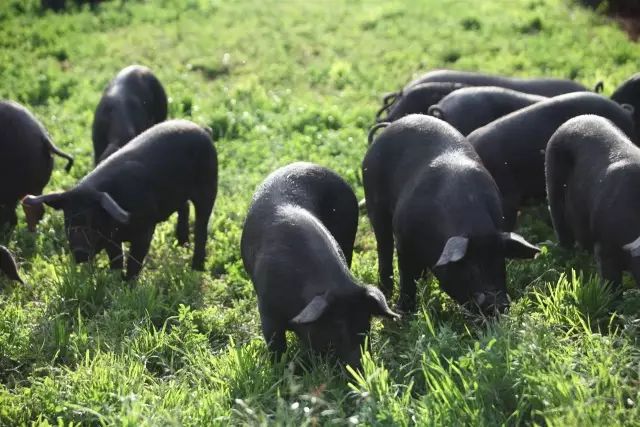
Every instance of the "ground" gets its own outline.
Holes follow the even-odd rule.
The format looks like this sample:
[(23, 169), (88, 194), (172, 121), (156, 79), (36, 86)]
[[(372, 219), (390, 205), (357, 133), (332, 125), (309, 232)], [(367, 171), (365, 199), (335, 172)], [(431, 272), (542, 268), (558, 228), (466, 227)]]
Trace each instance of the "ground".
[[(212, 128), (220, 160), (219, 194), (210, 228), (209, 254), (204, 275), (189, 269), (192, 248), (177, 247), (173, 231), (175, 217), (158, 227), (142, 278), (131, 286), (109, 271), (105, 254), (94, 264), (74, 266), (66, 249), (61, 213), (49, 209), (36, 235), (28, 232), (22, 216), (17, 230), (3, 241), (16, 253), (26, 286), (0, 280), (0, 424), (224, 425), (277, 423), (287, 425), (349, 424), (378, 425), (639, 425), (640, 293), (628, 277), (625, 294), (617, 301), (598, 280), (589, 254), (558, 249), (543, 206), (525, 211), (519, 232), (544, 248), (537, 260), (508, 263), (509, 288), (513, 302), (510, 313), (493, 322), (469, 315), (441, 292), (431, 277), (421, 282), (419, 312), (397, 321), (374, 321), (371, 354), (365, 355), (363, 372), (343, 370), (331, 361), (307, 355), (290, 336), (291, 349), (282, 363), (272, 364), (261, 336), (255, 297), (238, 252), (242, 222), (256, 185), (273, 169), (297, 160), (313, 161), (339, 172), (362, 198), (360, 163), (366, 149), (366, 135), (383, 93), (393, 91), (426, 70), (445, 67), (522, 76), (556, 76), (576, 79), (591, 87), (603, 80), (606, 95), (638, 69), (640, 50), (613, 21), (566, 0), (284, 1), (174, 0), (107, 2), (94, 11), (78, 8), (61, 14), (39, 12), (36, 1), (6, 0), (0, 3), (0, 96), (24, 103), (43, 121), (57, 144), (77, 158), (70, 175), (58, 159), (48, 192), (69, 187), (92, 168), (91, 124), (95, 107), (108, 80), (125, 66), (137, 62), (153, 68), (170, 96), (170, 117), (189, 119)], [(367, 217), (361, 217), (352, 272), (363, 283), (377, 283), (375, 242)]]

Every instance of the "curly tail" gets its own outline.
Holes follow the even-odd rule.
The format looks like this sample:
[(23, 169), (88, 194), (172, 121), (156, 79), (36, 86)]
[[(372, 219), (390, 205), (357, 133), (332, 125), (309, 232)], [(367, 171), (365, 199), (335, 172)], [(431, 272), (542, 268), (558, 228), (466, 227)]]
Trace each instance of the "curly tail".
[(389, 110), (389, 109), (396, 101), (402, 94), (402, 90), (398, 91), (389, 93), (383, 97), (383, 105), (376, 113), (376, 121), (381, 121), (381, 115), (385, 112)]
[(54, 145), (50, 138), (46, 137), (44, 139), (46, 144), (49, 151), (57, 155), (66, 159), (67, 159), (67, 164), (64, 171), (69, 172), (72, 167), (74, 162), (74, 157), (62, 151)]
[(444, 113), (442, 109), (436, 104), (429, 106), (427, 114), (432, 116), (438, 118), (442, 120), (445, 120)]
[(370, 146), (373, 141), (374, 136), (378, 129), (387, 127), (387, 126), (391, 124), (390, 122), (380, 122), (371, 127), (368, 134), (368, 143)]
[(604, 89), (604, 85), (603, 81), (598, 81), (594, 87), (594, 90), (592, 90), (596, 93), (602, 93)]
[(383, 97), (383, 104), (386, 105), (390, 105), (394, 103), (398, 97), (402, 95), (402, 90), (400, 90), (395, 92), (391, 92), (387, 94)]

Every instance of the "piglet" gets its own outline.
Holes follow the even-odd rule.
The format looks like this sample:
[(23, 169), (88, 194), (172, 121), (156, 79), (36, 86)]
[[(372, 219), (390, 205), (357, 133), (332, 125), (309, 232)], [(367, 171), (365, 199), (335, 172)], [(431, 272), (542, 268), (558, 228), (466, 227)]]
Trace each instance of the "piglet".
[(414, 311), (416, 306), (416, 282), (429, 270), (438, 278), (441, 288), (460, 304), (470, 303), (488, 314), (506, 309), (509, 303), (506, 286), (505, 257), (533, 258), (540, 250), (517, 234), (503, 232), (503, 218), (498, 187), (469, 142), (451, 125), (434, 117), (422, 115), (409, 115), (388, 125), (375, 139), (369, 148), (362, 163), (367, 210), (377, 241), (380, 285), (388, 298), (393, 291), (393, 263), (394, 243), (397, 250), (400, 279), (399, 310)]
[(144, 132), (100, 164), (74, 187), (67, 191), (39, 196), (28, 196), (22, 202), (28, 206), (48, 205), (64, 212), (66, 230), (70, 247), (76, 262), (87, 262), (103, 249), (107, 251), (112, 269), (123, 269), (122, 242), (131, 242), (127, 263), (126, 277), (131, 280), (139, 274), (144, 259), (148, 252), (156, 224), (165, 220), (173, 213), (178, 211), (178, 230), (179, 240), (186, 238), (188, 231), (188, 200), (195, 206), (195, 243), (192, 267), (197, 270), (204, 270), (208, 222), (213, 208), (217, 192), (217, 155), (209, 134), (199, 126), (186, 120), (172, 120), (157, 125)]
[(601, 277), (619, 287), (622, 281), (622, 272), (630, 269), (636, 282), (640, 287), (640, 150), (621, 129), (608, 119), (594, 115), (581, 115), (565, 122), (551, 137), (546, 152), (546, 179), (549, 204), (553, 225), (560, 244), (570, 249), (576, 241), (584, 248), (594, 253)]
[(109, 84), (105, 90), (95, 112), (92, 130), (92, 137), (94, 148), (94, 161), (96, 165), (108, 157), (142, 132), (167, 118), (167, 99), (164, 88), (158, 79), (149, 68), (138, 65), (133, 65), (125, 68), (119, 72)]
[(295, 163), (279, 169), (269, 175), (256, 191), (245, 221), (241, 241), (241, 253), (245, 268), (254, 284), (264, 337), (270, 350), (278, 355), (286, 350), (285, 330), (292, 330), (312, 349), (319, 352), (334, 351), (340, 360), (354, 366), (359, 366), (360, 348), (364, 342), (364, 336), (369, 330), (371, 317), (377, 315), (396, 318), (396, 314), (389, 309), (384, 296), (376, 287), (360, 285), (350, 273), (349, 268), (358, 221), (358, 208), (356, 198), (350, 186), (340, 177), (328, 169), (309, 163)]

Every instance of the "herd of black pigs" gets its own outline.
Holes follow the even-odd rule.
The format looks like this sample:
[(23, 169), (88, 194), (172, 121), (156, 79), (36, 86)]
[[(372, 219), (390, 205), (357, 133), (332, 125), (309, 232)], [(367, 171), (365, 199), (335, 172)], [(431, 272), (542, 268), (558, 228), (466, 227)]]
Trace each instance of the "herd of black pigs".
[[(640, 121), (640, 72), (623, 83), (609, 99), (599, 94), (603, 85), (596, 85), (593, 92), (575, 81), (553, 78), (511, 78), (464, 71), (439, 70), (428, 72), (399, 91), (386, 95), (368, 136), (369, 146), (361, 163), (365, 197), (360, 206), (352, 189), (343, 178), (325, 167), (305, 162), (294, 163), (272, 172), (256, 190), (244, 223), (240, 246), (243, 263), (254, 285), (265, 342), (276, 356), (286, 351), (285, 331), (291, 330), (314, 351), (333, 353), (342, 362), (358, 367), (372, 315), (396, 319), (416, 309), (416, 282), (430, 270), (449, 297), (472, 310), (491, 316), (508, 309), (505, 258), (534, 258), (541, 250), (514, 232), (520, 208), (527, 203), (548, 201), (551, 219), (560, 245), (571, 249), (576, 244), (593, 253), (600, 275), (618, 292), (626, 269), (640, 285), (640, 149), (636, 146)], [(189, 242), (189, 201), (195, 210), (193, 269), (204, 270), (209, 221), (217, 194), (218, 161), (209, 131), (187, 120), (167, 120), (167, 96), (161, 83), (147, 67), (132, 65), (119, 72), (105, 90), (95, 112), (92, 132), (95, 168), (69, 190), (42, 195), (53, 169), (53, 154), (66, 158), (68, 172), (74, 160), (55, 146), (43, 125), (26, 108), (12, 101), (0, 101), (0, 227), (9, 233), (17, 224), (16, 207), (21, 202), (27, 227), (34, 232), (46, 206), (62, 211), (70, 251), (76, 263), (88, 262), (104, 249), (108, 255), (111, 269), (124, 270), (126, 280), (134, 280), (139, 274), (157, 224), (177, 212), (176, 238), (181, 245)], [(361, 207), (365, 207), (377, 241), (379, 287), (360, 284), (349, 271)], [(0, 270), (10, 279), (22, 281), (11, 253), (0, 245)], [(398, 256), (399, 294), (394, 312), (386, 302), (393, 296), (393, 249)], [(131, 243), (128, 251), (123, 251), (123, 242)]]

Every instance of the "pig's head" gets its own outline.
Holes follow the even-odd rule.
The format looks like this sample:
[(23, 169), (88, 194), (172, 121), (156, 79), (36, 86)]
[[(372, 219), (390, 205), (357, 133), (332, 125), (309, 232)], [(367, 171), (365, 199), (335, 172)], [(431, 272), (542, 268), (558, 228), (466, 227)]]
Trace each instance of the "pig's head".
[(333, 351), (341, 361), (355, 367), (360, 367), (360, 349), (363, 345), (370, 328), (371, 316), (382, 316), (399, 319), (399, 315), (390, 310), (384, 296), (380, 290), (372, 286), (359, 286), (355, 285), (344, 291), (331, 290), (324, 294), (315, 296), (300, 313), (290, 320), (291, 328), (314, 350), (320, 352)]
[(128, 224), (130, 215), (107, 193), (91, 189), (74, 189), (66, 192), (54, 193), (41, 196), (28, 196), (23, 199), (22, 203), (28, 207), (36, 207), (45, 204), (53, 208), (64, 212), (65, 229), (69, 242), (70, 248), (76, 262), (81, 263), (92, 259), (94, 255), (102, 249), (106, 238), (110, 239), (114, 229), (120, 224)]
[(484, 236), (452, 236), (446, 242), (440, 256), (433, 269), (434, 273), (445, 291), (460, 304), (470, 303), (486, 314), (504, 311), (509, 305), (506, 286), (505, 258), (534, 258), (539, 252), (539, 248), (529, 243), (522, 237), (514, 233), (498, 233)]

